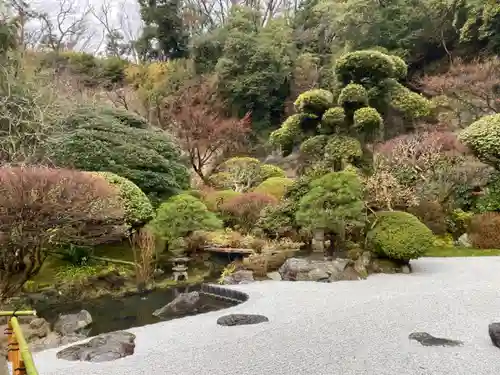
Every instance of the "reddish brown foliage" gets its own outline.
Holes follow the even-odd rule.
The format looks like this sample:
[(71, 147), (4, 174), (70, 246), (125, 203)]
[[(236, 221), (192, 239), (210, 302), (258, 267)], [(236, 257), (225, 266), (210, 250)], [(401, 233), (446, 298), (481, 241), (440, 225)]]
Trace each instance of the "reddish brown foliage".
[(456, 153), (461, 154), (467, 152), (467, 148), (459, 142), (457, 135), (453, 132), (449, 131), (431, 131), (429, 132), (425, 132), (402, 135), (389, 140), (376, 146), (376, 151), (386, 156), (391, 154), (400, 150), (405, 150), (407, 155), (411, 155), (415, 156), (427, 154), (444, 153)]
[(170, 129), (183, 145), (184, 149), (188, 152), (191, 164), (195, 172), (206, 182), (206, 176), (211, 173), (204, 171), (208, 166), (212, 170), (225, 158), (229, 157), (233, 153), (241, 149), (245, 142), (247, 136), (251, 130), (251, 118), (249, 113), (242, 119), (224, 116), (223, 105), (216, 96), (214, 83), (209, 81), (197, 81), (188, 83), (180, 90), (178, 95), (170, 101), (167, 110), (168, 121), (171, 125)]
[(488, 249), (497, 248), (500, 241), (500, 213), (494, 212), (489, 212), (477, 215), (472, 218), (467, 228), (470, 241), (475, 248)]
[(426, 76), (419, 82), (426, 92), (432, 95), (444, 95), (452, 100), (448, 109), (455, 111), (459, 121), (462, 120), (463, 112), (469, 112), (476, 118), (489, 114), (500, 112), (500, 58), (492, 58), (485, 61), (477, 61), (467, 64), (460, 61), (454, 62), (447, 73), (436, 76)]
[(47, 255), (47, 250), (64, 244), (91, 245), (107, 242), (122, 237), (126, 228), (122, 227), (124, 213), (119, 204), (117, 191), (102, 178), (89, 173), (60, 169), (50, 169), (42, 167), (2, 167), (0, 171), (0, 300), (9, 297), (15, 292), (32, 276), (37, 273)]
[(233, 198), (221, 205), (220, 210), (230, 216), (232, 220), (244, 230), (250, 231), (259, 219), (261, 210), (268, 206), (275, 205), (279, 202), (275, 197), (265, 194), (253, 192), (249, 192)]

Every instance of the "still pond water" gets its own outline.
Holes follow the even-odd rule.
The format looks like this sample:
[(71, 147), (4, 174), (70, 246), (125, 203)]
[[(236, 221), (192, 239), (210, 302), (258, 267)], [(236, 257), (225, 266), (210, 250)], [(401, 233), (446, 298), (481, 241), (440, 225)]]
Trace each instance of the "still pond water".
[[(114, 298), (110, 296), (106, 296), (87, 301), (54, 305), (35, 305), (38, 315), (53, 324), (60, 314), (78, 313), (82, 309), (87, 310), (93, 318), (93, 322), (88, 335), (95, 336), (104, 333), (133, 328), (156, 323), (181, 317), (177, 315), (161, 319), (152, 315), (154, 311), (164, 306), (173, 300), (179, 293), (197, 291), (201, 290), (201, 285), (189, 286), (191, 287), (173, 288), (153, 291), (145, 295), (133, 295), (120, 298)], [(203, 295), (201, 295), (201, 306), (196, 314), (187, 314), (192, 315), (223, 309), (234, 306), (234, 303), (223, 301)]]

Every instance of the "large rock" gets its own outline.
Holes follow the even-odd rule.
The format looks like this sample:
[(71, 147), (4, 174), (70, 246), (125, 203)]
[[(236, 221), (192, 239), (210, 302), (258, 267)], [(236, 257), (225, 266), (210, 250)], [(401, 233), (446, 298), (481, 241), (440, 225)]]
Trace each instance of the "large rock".
[(457, 246), (469, 248), (473, 247), (472, 246), (472, 245), (471, 241), (470, 241), (467, 233), (464, 233), (458, 238), (456, 242)]
[(79, 313), (75, 314), (60, 315), (56, 322), (54, 324), (54, 328), (53, 330), (63, 336), (74, 334), (79, 332), (83, 329), (89, 326), (92, 322), (92, 318), (89, 312), (85, 310), (81, 310)]
[(499, 348), (500, 348), (500, 323), (496, 322), (497, 323), (491, 323), (488, 328), (489, 328), (489, 335), (493, 344)]
[(239, 270), (229, 275), (224, 277), (223, 282), (223, 284), (229, 285), (244, 284), (254, 282), (253, 271), (249, 270)]
[(153, 312), (153, 315), (159, 317), (164, 317), (182, 315), (191, 314), (197, 312), (201, 302), (199, 293), (195, 291), (194, 292), (184, 293), (179, 294), (176, 298), (165, 306)]
[(57, 353), (57, 358), (72, 361), (80, 361), (99, 362), (110, 361), (132, 355), (134, 353), (135, 345), (135, 335), (125, 331), (119, 331), (111, 333), (100, 335), (83, 344), (71, 346), (62, 350)]
[(266, 316), (253, 314), (231, 314), (218, 318), (217, 323), (218, 325), (227, 326), (246, 325), (257, 324), (270, 321)]
[(371, 257), (371, 252), (367, 251), (366, 251), (359, 255), (359, 256), (354, 263), (354, 269), (361, 277), (366, 278), (368, 275), (368, 269), (371, 263), (372, 255)]
[(283, 280), (288, 281), (317, 281), (324, 282), (346, 280), (353, 278), (344, 272), (350, 261), (346, 259), (338, 259), (330, 261), (311, 260), (298, 258), (290, 258), (280, 267), (279, 272)]

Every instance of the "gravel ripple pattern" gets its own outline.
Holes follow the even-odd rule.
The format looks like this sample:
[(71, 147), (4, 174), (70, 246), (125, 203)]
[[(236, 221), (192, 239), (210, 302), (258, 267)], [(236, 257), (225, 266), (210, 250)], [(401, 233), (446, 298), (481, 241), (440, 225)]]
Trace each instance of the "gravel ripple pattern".
[[(139, 374), (174, 375), (384, 375), (500, 375), (500, 350), (493, 346), (488, 335), (488, 323), (500, 320), (500, 257), (482, 257), (478, 258), (426, 258), (412, 262), (414, 273), (409, 275), (373, 275), (366, 280), (329, 283), (266, 281), (231, 287), (248, 293), (250, 300), (231, 308), (128, 330), (137, 335), (135, 355), (111, 362), (97, 364), (56, 360), (56, 354), (61, 348), (48, 350), (34, 355), (40, 375), (135, 375)], [(216, 325), (217, 318), (232, 313), (261, 314), (269, 317), (269, 322), (257, 325), (228, 327)], [(437, 337), (444, 337), (464, 341), (463, 347), (425, 347), (407, 337), (412, 332), (427, 332)]]

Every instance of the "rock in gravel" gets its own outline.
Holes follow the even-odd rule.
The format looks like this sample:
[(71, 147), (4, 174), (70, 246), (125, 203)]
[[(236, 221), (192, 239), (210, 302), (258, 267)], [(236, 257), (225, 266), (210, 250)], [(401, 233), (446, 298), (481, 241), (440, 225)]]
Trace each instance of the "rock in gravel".
[(249, 314), (232, 314), (219, 317), (216, 324), (226, 326), (246, 325), (257, 324), (270, 321), (269, 319), (263, 315)]
[(153, 315), (161, 318), (162, 317), (181, 315), (196, 313), (200, 305), (200, 294), (195, 291), (192, 292), (179, 294), (175, 299), (163, 307), (154, 311)]
[(491, 340), (494, 345), (500, 348), (500, 322), (490, 323), (488, 329)]
[(225, 277), (224, 276), (223, 284), (229, 285), (246, 284), (253, 282), (254, 282), (253, 271), (249, 270), (239, 270)]
[(100, 335), (83, 344), (71, 346), (62, 350), (57, 353), (57, 358), (66, 360), (75, 361), (101, 362), (110, 361), (132, 355), (134, 353), (135, 345), (135, 335), (125, 331), (119, 331), (111, 333)]
[(426, 346), (448, 346), (452, 347), (457, 346), (462, 346), (463, 342), (461, 341), (435, 337), (426, 332), (414, 332), (409, 335), (409, 339), (412, 340), (418, 341), (421, 345)]
[(64, 336), (69, 335), (76, 333), (89, 326), (93, 322), (92, 317), (89, 312), (85, 310), (81, 310), (79, 313), (75, 314), (60, 315), (56, 322), (54, 324), (54, 331)]
[(283, 280), (288, 281), (336, 281), (345, 280), (344, 271), (349, 262), (347, 259), (338, 259), (330, 261), (322, 261), (297, 258), (290, 258), (280, 267), (279, 272)]

